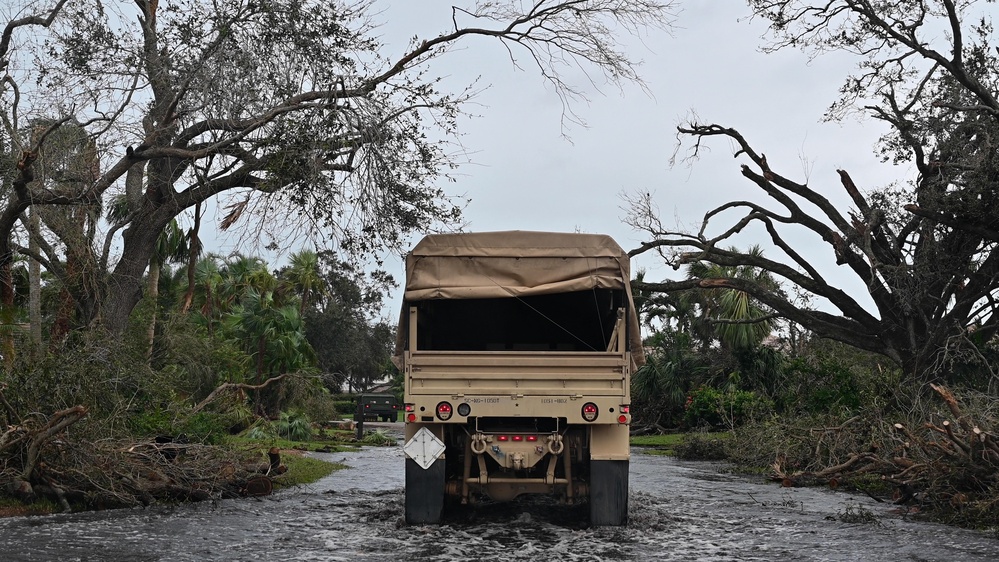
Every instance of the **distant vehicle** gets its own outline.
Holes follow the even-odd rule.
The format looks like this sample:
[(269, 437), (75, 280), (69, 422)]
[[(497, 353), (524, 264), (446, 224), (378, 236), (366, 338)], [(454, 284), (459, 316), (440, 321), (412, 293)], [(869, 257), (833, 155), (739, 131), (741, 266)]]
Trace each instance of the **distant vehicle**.
[(401, 409), (401, 405), (397, 398), (391, 393), (362, 393), (358, 397), (362, 413), (365, 419), (372, 418), (388, 422), (397, 420), (397, 412)]
[(629, 255), (607, 235), (513, 231), (429, 235), (407, 255), (407, 277), (395, 361), (405, 375), (406, 521), (413, 524), (438, 523), (450, 503), (473, 503), (480, 494), (496, 501), (509, 501), (522, 494), (550, 494), (567, 503), (588, 501), (591, 526), (622, 525), (627, 522), (629, 461), (630, 375), (644, 360), (639, 327), (630, 289)]

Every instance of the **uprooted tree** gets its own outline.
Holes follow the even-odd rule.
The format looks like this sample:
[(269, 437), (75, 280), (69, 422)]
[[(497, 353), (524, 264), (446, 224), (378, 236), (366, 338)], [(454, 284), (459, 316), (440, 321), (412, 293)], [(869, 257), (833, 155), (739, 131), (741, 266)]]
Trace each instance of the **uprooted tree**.
[[(858, 110), (890, 126), (879, 145), (883, 158), (912, 163), (918, 174), (906, 184), (884, 188), (859, 187), (844, 169), (837, 178), (820, 178), (818, 183), (796, 180), (734, 128), (696, 121), (678, 127), (681, 138), (692, 139), (692, 157), (714, 136), (729, 139), (744, 162), (740, 172), (770, 201), (729, 201), (707, 212), (699, 232), (672, 229), (662, 224), (652, 195), (632, 196), (627, 221), (651, 237), (630, 255), (657, 252), (674, 267), (703, 261), (727, 267), (751, 266), (765, 271), (831, 305), (824, 310), (802, 305), (772, 287), (741, 278), (696, 278), (680, 282), (636, 283), (637, 290), (668, 291), (692, 287), (742, 290), (780, 316), (816, 333), (890, 358), (914, 381), (949, 380), (949, 361), (974, 361), (996, 333), (999, 286), (999, 216), (994, 212), (999, 194), (999, 67), (992, 24), (980, 2), (908, 0), (897, 2), (843, 0), (815, 3), (804, 0), (750, 0), (756, 15), (770, 21), (768, 49), (800, 47), (818, 52), (835, 50), (853, 53), (861, 60), (856, 74), (848, 78), (826, 117), (833, 119)], [(830, 282), (817, 263), (823, 261), (841, 266), (860, 279), (876, 309), (868, 310), (862, 300)], [(736, 235), (753, 226), (762, 227), (783, 259), (731, 250)], [(839, 208), (822, 194), (830, 192), (824, 181), (837, 181), (853, 201), (850, 209)], [(802, 240), (824, 241), (825, 256), (803, 251)], [(734, 212), (739, 218), (718, 228), (715, 224)]]
[[(564, 68), (577, 65), (613, 82), (639, 79), (634, 62), (619, 49), (618, 33), (669, 25), (671, 3), (653, 0), (478, 2), (466, 9), (453, 8), (450, 29), (428, 40), (416, 39), (397, 57), (375, 39), (376, 4), (368, 1), (229, 0), (207, 3), (195, 0), (155, 1), (26, 0), (5, 10), (16, 15), (6, 22), (0, 42), (0, 64), (6, 71), (0, 90), (4, 154), (0, 216), (0, 285), (4, 304), (12, 303), (10, 265), (17, 254), (30, 256), (61, 281), (74, 305), (76, 326), (98, 323), (120, 335), (142, 294), (142, 279), (163, 228), (182, 213), (201, 212), (210, 201), (229, 210), (220, 227), (238, 225), (278, 246), (297, 235), (312, 235), (347, 255), (360, 255), (402, 242), (408, 233), (458, 221), (460, 209), (436, 182), (454, 163), (445, 143), (456, 134), (457, 115), (475, 91), (439, 92), (432, 61), (473, 38), (495, 39), (514, 57), (525, 56), (567, 101), (582, 94), (562, 78)], [(72, 241), (42, 223), (38, 229), (27, 229), (29, 207), (61, 207), (72, 220)], [(125, 218), (108, 224), (100, 212), (117, 195), (127, 199)], [(87, 160), (63, 158), (68, 138), (80, 139), (67, 152), (90, 155)]]

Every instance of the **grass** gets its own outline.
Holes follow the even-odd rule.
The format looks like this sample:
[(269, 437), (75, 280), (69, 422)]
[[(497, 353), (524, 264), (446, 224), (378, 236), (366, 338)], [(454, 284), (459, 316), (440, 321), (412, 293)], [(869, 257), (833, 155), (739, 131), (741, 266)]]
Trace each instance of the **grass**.
[(289, 487), (313, 483), (346, 466), (339, 463), (332, 463), (301, 455), (288, 454), (282, 456), (282, 463), (288, 468), (287, 472), (274, 479), (275, 484), (280, 487)]
[(332, 452), (356, 451), (360, 445), (375, 446), (395, 445), (396, 439), (383, 431), (367, 431), (360, 442), (355, 441), (356, 432), (345, 430), (320, 430), (313, 440), (305, 441), (296, 441), (279, 438), (257, 440), (239, 436), (230, 437), (228, 443), (252, 449), (259, 448), (260, 454), (264, 455), (269, 448), (276, 447), (282, 450), (282, 463), (288, 468), (288, 472), (274, 479), (275, 484), (281, 487), (288, 487), (313, 483), (346, 466), (337, 463), (333, 463), (305, 456), (299, 452), (311, 451)]
[(37, 515), (44, 515), (61, 512), (63, 508), (53, 501), (46, 499), (39, 499), (30, 504), (26, 504), (16, 499), (8, 497), (0, 497), (0, 517), (7, 517)]
[(652, 447), (669, 447), (678, 444), (682, 439), (684, 434), (680, 433), (672, 434), (648, 435), (631, 436), (631, 445), (635, 446)]
[(693, 432), (689, 433), (632, 436), (630, 442), (632, 446), (647, 448), (646, 453), (655, 455), (678, 456), (682, 449), (689, 446), (691, 440), (700, 440), (705, 439), (724, 442), (731, 437), (731, 433), (723, 432), (706, 434), (701, 432)]
[[(333, 438), (334, 439), (322, 438), (305, 441), (289, 440), (281, 438), (273, 438), (264, 440), (252, 439), (241, 436), (231, 436), (227, 440), (230, 444), (239, 446), (260, 447), (263, 452), (272, 447), (276, 447), (283, 450), (334, 452), (353, 451), (357, 450), (357, 446), (345, 442), (345, 439)], [(349, 431), (352, 440), (353, 433)]]
[(630, 442), (632, 446), (643, 447), (647, 448), (646, 454), (673, 456), (675, 449), (682, 441), (683, 434), (644, 435), (631, 437)]
[(855, 506), (847, 505), (845, 511), (841, 511), (837, 513), (839, 521), (850, 524), (872, 524), (878, 526), (884, 526), (876, 514), (864, 507), (859, 505)]
[(288, 469), (287, 473), (276, 478), (275, 484), (285, 487), (312, 483), (345, 466), (337, 463), (332, 463), (305, 456), (297, 452), (332, 452), (355, 451), (361, 446), (388, 446), (397, 444), (396, 438), (383, 430), (366, 431), (361, 441), (356, 441), (356, 431), (350, 430), (323, 429), (315, 432), (313, 439), (306, 441), (296, 441), (279, 438), (271, 438), (262, 440), (251, 439), (243, 436), (233, 436), (228, 439), (229, 444), (259, 450), (263, 456), (269, 448), (276, 447), (282, 450), (282, 462)]

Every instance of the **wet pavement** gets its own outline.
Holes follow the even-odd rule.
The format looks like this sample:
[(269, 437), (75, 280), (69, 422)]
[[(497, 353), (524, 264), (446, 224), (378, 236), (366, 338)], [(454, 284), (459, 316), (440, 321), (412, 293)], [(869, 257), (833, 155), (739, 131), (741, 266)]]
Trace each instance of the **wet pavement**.
[(407, 526), (403, 520), (403, 453), (400, 446), (315, 456), (351, 466), (309, 486), (282, 491), (264, 498), (200, 503), (191, 505), (3, 519), (0, 523), (0, 561), (246, 561), (551, 560), (605, 561), (624, 560), (779, 561), (999, 561), (999, 541), (994, 533), (970, 531), (913, 520), (866, 496), (815, 488), (783, 488), (759, 478), (726, 473), (722, 464), (679, 461), (634, 450), (631, 465), (630, 525), (620, 528), (587, 528), (585, 507), (566, 507), (538, 497), (504, 504), (484, 504), (457, 514), (443, 525)]

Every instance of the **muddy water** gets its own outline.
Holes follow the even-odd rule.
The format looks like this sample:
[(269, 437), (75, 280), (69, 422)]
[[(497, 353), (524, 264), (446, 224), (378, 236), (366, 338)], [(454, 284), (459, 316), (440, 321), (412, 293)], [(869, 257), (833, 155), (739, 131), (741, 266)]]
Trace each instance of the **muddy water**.
[[(588, 528), (579, 522), (585, 511), (538, 500), (484, 506), (463, 512), (443, 526), (405, 526), (402, 520), (403, 455), (400, 446), (318, 456), (352, 466), (311, 486), (256, 500), (211, 502), (172, 508), (154, 508), (0, 520), (0, 561), (192, 561), (196, 560), (259, 561), (542, 560), (614, 561), (621, 560), (784, 561), (999, 561), (999, 542), (995, 535), (912, 521), (867, 497), (819, 489), (784, 489), (756, 478), (727, 474), (717, 464), (684, 462), (634, 451), (631, 469), (630, 525), (625, 528)], [(848, 514), (874, 517), (866, 523), (845, 523)]]

